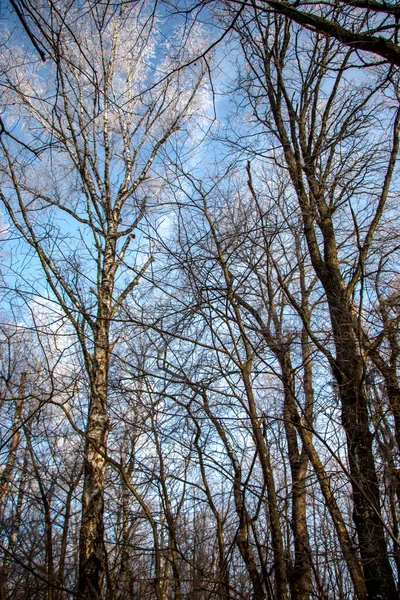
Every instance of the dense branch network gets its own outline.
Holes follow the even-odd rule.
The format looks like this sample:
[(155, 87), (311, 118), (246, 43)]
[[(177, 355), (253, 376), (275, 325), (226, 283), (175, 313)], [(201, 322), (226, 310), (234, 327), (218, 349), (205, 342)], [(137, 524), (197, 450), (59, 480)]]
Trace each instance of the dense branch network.
[(318, 3), (251, 0), (189, 2), (86, 2), (13, 0), (14, 17), (1, 42), (0, 91), (4, 107), (0, 120), (2, 243), (0, 290), (0, 599), (89, 600), (327, 600), (332, 597), (365, 600), (397, 600), (400, 588), (400, 386), (399, 382), (400, 256), (398, 184), (400, 120), (397, 37), (399, 10), (395, 3), (361, 0)]

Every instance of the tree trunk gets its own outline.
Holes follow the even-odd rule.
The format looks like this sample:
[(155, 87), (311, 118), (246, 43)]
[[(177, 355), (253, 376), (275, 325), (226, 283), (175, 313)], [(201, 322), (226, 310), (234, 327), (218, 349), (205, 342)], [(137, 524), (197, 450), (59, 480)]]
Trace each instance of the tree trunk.
[(14, 518), (10, 534), (5, 546), (4, 559), (3, 564), (0, 570), (0, 600), (6, 600), (7, 594), (7, 586), (12, 560), (13, 551), (16, 545), (22, 520), (22, 513), (23, 505), (27, 484), (27, 480), (26, 476), (28, 471), (28, 451), (26, 447), (25, 451), (21, 473)]
[(84, 462), (84, 479), (82, 501), (82, 516), (80, 534), (79, 559), (79, 572), (78, 591), (82, 598), (89, 600), (101, 600), (103, 585), (106, 570), (106, 554), (104, 538), (104, 490), (106, 467), (106, 451), (109, 428), (109, 421), (107, 407), (107, 380), (109, 360), (108, 335), (108, 326), (99, 319), (98, 324), (98, 332), (93, 360), (92, 386), (87, 427), (86, 433), (87, 437)]
[(289, 461), (292, 480), (292, 505), (291, 526), (293, 533), (295, 556), (289, 579), (293, 600), (309, 600), (311, 589), (311, 552), (308, 533), (306, 511), (306, 494), (305, 479), (307, 474), (308, 460), (307, 454), (299, 449), (296, 428), (294, 424), (297, 411), (294, 392), (293, 372), (287, 350), (286, 354), (280, 353), (278, 358), (281, 366), (284, 391), (284, 422), (288, 447)]
[(329, 278), (324, 277), (322, 282), (326, 290), (336, 350), (336, 359), (334, 367), (334, 374), (338, 384), (338, 391), (342, 407), (342, 422), (346, 434), (354, 509), (353, 517), (359, 540), (360, 551), (369, 600), (396, 600), (398, 596), (388, 555), (383, 526), (383, 521), (380, 511), (380, 496), (373, 451), (373, 437), (369, 427), (368, 402), (364, 387), (364, 363), (354, 333), (352, 312), (339, 281), (337, 271), (331, 268)]
[(263, 581), (258, 569), (253, 550), (249, 542), (249, 532), (251, 521), (247, 511), (242, 491), (242, 469), (227, 435), (220, 422), (215, 417), (210, 409), (206, 393), (203, 392), (204, 409), (207, 415), (216, 428), (219, 436), (224, 445), (231, 463), (233, 470), (234, 477), (233, 482), (233, 493), (236, 513), (238, 517), (239, 521), (236, 537), (236, 541), (239, 551), (244, 562), (253, 588), (253, 596), (254, 600), (265, 600), (265, 594)]
[(105, 485), (107, 442), (110, 426), (108, 411), (108, 379), (111, 349), (110, 334), (110, 324), (113, 313), (113, 296), (116, 268), (116, 245), (118, 225), (118, 215), (109, 208), (107, 217), (108, 227), (103, 256), (103, 264), (99, 270), (97, 319), (93, 326), (94, 351), (89, 369), (91, 392), (86, 433), (86, 442), (84, 462), (84, 479), (82, 501), (82, 516), (80, 533), (78, 591), (81, 596), (88, 600), (102, 600), (104, 579), (107, 571), (107, 556), (104, 537), (104, 489)]
[(11, 442), (6, 464), (0, 479), (0, 514), (2, 514), (9, 486), (12, 479), (17, 452), (20, 440), (21, 420), (22, 409), (25, 395), (26, 379), (26, 372), (23, 372), (21, 375), (13, 421)]

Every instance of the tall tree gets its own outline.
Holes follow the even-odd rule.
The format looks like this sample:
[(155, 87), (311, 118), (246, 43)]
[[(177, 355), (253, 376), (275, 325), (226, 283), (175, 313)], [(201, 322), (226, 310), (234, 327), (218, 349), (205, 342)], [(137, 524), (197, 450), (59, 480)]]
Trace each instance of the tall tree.
[[(153, 259), (143, 246), (143, 237), (140, 233), (135, 246), (135, 232), (150, 207), (154, 207), (160, 188), (159, 158), (169, 141), (197, 110), (195, 99), (204, 74), (203, 64), (199, 64), (187, 72), (165, 77), (160, 85), (154, 75), (156, 71), (168, 74), (181, 64), (187, 52), (178, 35), (169, 48), (169, 57), (155, 56), (156, 37), (153, 14), (141, 1), (131, 5), (122, 3), (84, 6), (61, 3), (41, 6), (42, 32), (51, 55), (45, 66), (40, 66), (34, 57), (27, 57), (21, 47), (10, 45), (3, 60), (13, 59), (6, 75), (3, 90), (25, 130), (26, 147), (16, 146), (12, 139), (1, 140), (4, 162), (1, 197), (15, 231), (33, 250), (44, 277), (43, 290), (59, 307), (64, 319), (72, 328), (82, 355), (89, 382), (89, 396), (85, 434), (84, 476), (80, 538), (78, 591), (82, 598), (101, 598), (107, 565), (104, 535), (104, 491), (107, 460), (107, 441), (110, 428), (108, 385), (111, 352), (116, 343), (112, 331), (112, 320), (121, 305), (138, 284)], [(27, 146), (40, 151), (40, 157), (32, 162)]]
[[(388, 555), (381, 512), (381, 502), (370, 425), (368, 396), (365, 389), (365, 360), (359, 341), (362, 337), (359, 310), (355, 297), (376, 232), (383, 217), (390, 192), (399, 145), (400, 110), (395, 92), (390, 93), (391, 83), (387, 89), (392, 98), (387, 126), (388, 144), (379, 147), (379, 172), (376, 161), (378, 149), (373, 140), (361, 151), (362, 132), (371, 127), (378, 103), (383, 101), (380, 91), (382, 84), (378, 81), (358, 90), (346, 83), (346, 70), (352, 66), (352, 50), (345, 51), (333, 41), (318, 34), (308, 36), (303, 52), (303, 34), (292, 28), (289, 20), (255, 10), (239, 30), (248, 67), (248, 80), (243, 80), (256, 121), (280, 148), (272, 152), (277, 161), (283, 160), (301, 211), (303, 229), (312, 265), (323, 288), (330, 317), (335, 354), (327, 354), (337, 383), (342, 410), (342, 422), (346, 435), (354, 505), (354, 520), (358, 536), (368, 598), (396, 598), (397, 592)], [(344, 223), (340, 218), (345, 210), (351, 217), (347, 226), (352, 234), (357, 236), (357, 249), (347, 244)], [(374, 184), (367, 182), (372, 172), (376, 172)], [(305, 321), (304, 311), (299, 307), (299, 311)], [(351, 271), (347, 267), (347, 260), (351, 261)], [(365, 206), (370, 207), (365, 217)]]

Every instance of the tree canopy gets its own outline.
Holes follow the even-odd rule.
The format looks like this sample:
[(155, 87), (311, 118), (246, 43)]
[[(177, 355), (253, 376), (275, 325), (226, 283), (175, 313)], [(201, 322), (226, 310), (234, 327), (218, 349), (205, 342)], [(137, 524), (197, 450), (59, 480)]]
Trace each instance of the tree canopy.
[(96, 2), (14, 0), (1, 24), (0, 85), (2, 103), (0, 141), (1, 263), (0, 386), (0, 599), (93, 600), (265, 600), (398, 599), (400, 589), (400, 389), (398, 376), (400, 307), (398, 162), (400, 123), (398, 8), (394, 2), (166, 1)]

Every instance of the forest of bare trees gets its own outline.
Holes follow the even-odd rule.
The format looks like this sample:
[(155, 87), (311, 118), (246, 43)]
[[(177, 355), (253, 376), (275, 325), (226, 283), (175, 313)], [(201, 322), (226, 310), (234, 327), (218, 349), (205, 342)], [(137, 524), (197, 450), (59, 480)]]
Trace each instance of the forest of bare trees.
[(15, 0), (1, 7), (0, 24), (0, 206), (0, 600), (398, 600), (400, 593), (400, 271), (400, 204), (399, 183), (400, 87), (399, 6), (390, 0), (279, 1), (275, 0)]

